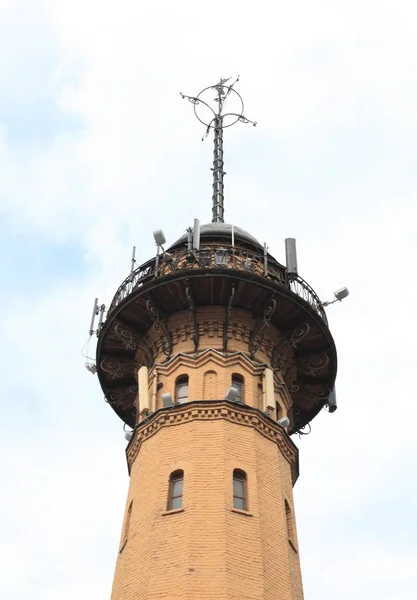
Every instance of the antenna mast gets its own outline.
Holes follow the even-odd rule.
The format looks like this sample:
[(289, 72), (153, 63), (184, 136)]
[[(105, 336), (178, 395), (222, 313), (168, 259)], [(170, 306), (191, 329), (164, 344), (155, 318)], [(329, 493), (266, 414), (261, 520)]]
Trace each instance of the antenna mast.
[[(225, 173), (224, 169), (223, 150), (223, 132), (224, 128), (232, 126), (237, 122), (250, 123), (255, 127), (257, 123), (250, 120), (243, 116), (244, 106), (243, 101), (240, 95), (233, 87), (239, 80), (239, 76), (232, 85), (225, 85), (231, 78), (221, 79), (217, 85), (207, 87), (195, 97), (188, 96), (181, 93), (182, 98), (188, 99), (194, 106), (194, 112), (199, 121), (206, 126), (206, 131), (203, 140), (207, 137), (212, 128), (214, 132), (213, 166), (212, 169), (213, 174), (212, 217), (212, 222), (224, 222), (224, 177)], [(215, 91), (216, 95), (214, 99), (214, 108), (210, 105), (209, 101), (206, 102), (201, 96), (209, 91)], [(225, 112), (224, 109), (230, 95), (235, 101), (235, 110), (232, 112)], [(209, 109), (208, 118), (199, 115), (196, 107), (201, 106)]]

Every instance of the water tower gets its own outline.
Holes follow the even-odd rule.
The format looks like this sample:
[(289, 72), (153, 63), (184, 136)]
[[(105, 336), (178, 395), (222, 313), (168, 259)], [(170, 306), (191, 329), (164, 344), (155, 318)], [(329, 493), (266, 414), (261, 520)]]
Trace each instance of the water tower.
[[(94, 316), (99, 315), (96, 368), (106, 401), (126, 425), (128, 442), (126, 452), (130, 481), (111, 600), (154, 599), (241, 599), (300, 600), (303, 596), (292, 490), (298, 476), (298, 452), (291, 435), (306, 432), (310, 422), (324, 407), (335, 411), (336, 351), (322, 303), (310, 285), (298, 275), (295, 240), (286, 239), (286, 264), (280, 264), (254, 236), (240, 228), (224, 222), (223, 157), (223, 130), (234, 122), (249, 122), (243, 114), (243, 103), (233, 84), (223, 80), (195, 97), (183, 96), (193, 104), (197, 115), (214, 137), (212, 222), (200, 226), (198, 221), (168, 248), (162, 231), (154, 232), (157, 254), (137, 268), (133, 254), (131, 272), (120, 286), (108, 309), (95, 303)], [(347, 294), (347, 290), (339, 290), (337, 300)]]

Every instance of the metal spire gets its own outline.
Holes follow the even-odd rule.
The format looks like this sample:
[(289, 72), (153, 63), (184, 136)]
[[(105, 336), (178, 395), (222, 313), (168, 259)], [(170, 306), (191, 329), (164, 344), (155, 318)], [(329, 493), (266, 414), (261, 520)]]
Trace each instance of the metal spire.
[[(213, 166), (212, 169), (213, 174), (212, 217), (212, 222), (224, 222), (224, 177), (225, 173), (224, 169), (223, 150), (223, 132), (224, 128), (232, 126), (239, 121), (245, 123), (251, 123), (256, 127), (256, 122), (251, 121), (243, 115), (244, 106), (243, 101), (239, 93), (232, 87), (239, 81), (239, 77), (230, 85), (225, 85), (231, 78), (222, 79), (216, 85), (207, 87), (195, 97), (188, 96), (181, 93), (182, 98), (188, 99), (194, 106), (194, 112), (199, 121), (206, 126), (206, 130), (203, 140), (207, 137), (212, 128), (214, 132)], [(209, 91), (215, 91), (214, 105), (212, 106), (202, 98), (202, 95)], [(225, 106), (230, 96), (235, 102), (234, 112), (225, 112)], [(203, 116), (198, 114), (197, 107), (209, 109), (208, 115)]]

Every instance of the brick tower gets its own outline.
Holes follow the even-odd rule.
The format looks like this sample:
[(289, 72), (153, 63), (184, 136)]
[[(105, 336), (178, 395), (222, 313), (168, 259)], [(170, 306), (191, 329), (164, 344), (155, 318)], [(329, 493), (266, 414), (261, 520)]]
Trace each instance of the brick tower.
[(204, 600), (236, 599), (299, 600), (303, 598), (292, 489), (298, 475), (298, 452), (290, 436), (301, 431), (325, 405), (334, 410), (333, 390), (336, 373), (336, 353), (322, 304), (313, 290), (297, 273), (294, 240), (287, 240), (286, 267), (273, 258), (264, 246), (244, 230), (224, 223), (223, 182), (223, 132), (227, 117), (248, 123), (241, 109), (225, 113), (225, 101), (238, 95), (224, 80), (205, 91), (216, 94), (215, 110), (200, 95), (189, 99), (196, 108), (202, 104), (213, 110), (213, 119), (207, 123), (207, 131), (214, 130), (213, 221), (200, 227), (198, 221), (166, 251), (162, 231), (154, 232), (158, 255), (135, 270), (132, 258), (132, 272), (118, 289), (105, 318), (102, 305), (97, 348), (97, 370), (106, 400), (131, 430), (126, 451), (130, 482), (111, 600), (181, 599)]

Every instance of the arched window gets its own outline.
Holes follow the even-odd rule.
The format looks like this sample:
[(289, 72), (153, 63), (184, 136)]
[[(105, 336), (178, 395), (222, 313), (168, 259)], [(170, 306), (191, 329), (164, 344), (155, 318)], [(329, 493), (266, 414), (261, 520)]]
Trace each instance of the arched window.
[(243, 403), (244, 401), (244, 377), (239, 374), (233, 374), (232, 377), (232, 387), (238, 390), (238, 393), (236, 397), (235, 396), (235, 401)]
[(287, 500), (285, 500), (285, 511), (286, 515), (287, 533), (288, 539), (292, 546), (295, 548), (295, 530), (294, 521), (291, 509), (289, 504)]
[(247, 498), (247, 479), (246, 474), (243, 470), (235, 469), (233, 472), (233, 507), (237, 509), (243, 510), (247, 510), (248, 505)]
[(170, 477), (169, 488), (168, 506), (168, 510), (173, 510), (182, 508), (183, 489), (183, 485), (184, 473), (181, 469), (172, 473)]
[(178, 377), (176, 381), (175, 388), (175, 401), (181, 404), (182, 403), (188, 402), (188, 385), (189, 379), (187, 375), (183, 375)]

